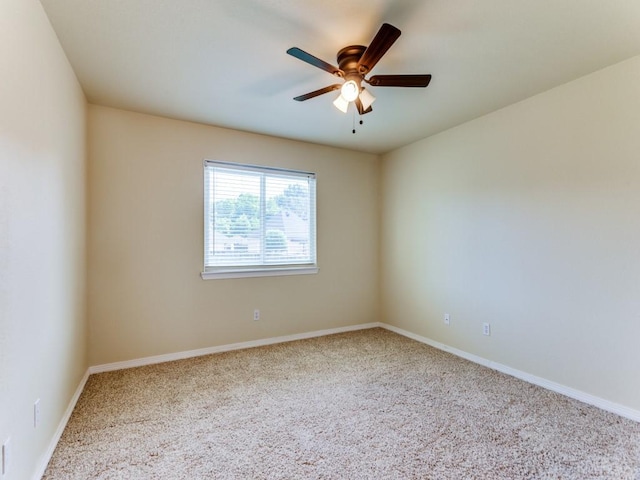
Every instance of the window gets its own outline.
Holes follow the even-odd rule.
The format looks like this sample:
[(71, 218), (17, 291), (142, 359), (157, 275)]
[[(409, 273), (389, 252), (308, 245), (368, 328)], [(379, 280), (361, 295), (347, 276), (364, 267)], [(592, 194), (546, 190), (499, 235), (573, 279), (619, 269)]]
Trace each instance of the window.
[(316, 254), (316, 215), (315, 174), (305, 172), (205, 160), (204, 165), (204, 238), (204, 279), (236, 277), (317, 273)]

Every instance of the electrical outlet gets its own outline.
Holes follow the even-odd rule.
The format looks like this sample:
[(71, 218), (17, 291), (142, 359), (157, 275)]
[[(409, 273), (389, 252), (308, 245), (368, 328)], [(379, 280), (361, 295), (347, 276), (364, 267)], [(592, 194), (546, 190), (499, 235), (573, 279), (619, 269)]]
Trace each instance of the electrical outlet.
[(491, 334), (490, 324), (488, 323), (483, 323), (483, 335), (490, 336)]
[(7, 477), (10, 465), (10, 461), (11, 457), (10, 452), (10, 438), (7, 438), (2, 445), (0, 463), (0, 477), (5, 478)]
[(450, 315), (447, 313), (445, 313), (444, 316), (444, 321), (445, 325), (450, 325)]
[(260, 311), (259, 309), (255, 309), (254, 311), (253, 318), (254, 321), (258, 321), (260, 318)]
[(38, 399), (34, 402), (33, 409), (33, 421), (34, 429), (38, 427), (40, 423), (40, 399)]

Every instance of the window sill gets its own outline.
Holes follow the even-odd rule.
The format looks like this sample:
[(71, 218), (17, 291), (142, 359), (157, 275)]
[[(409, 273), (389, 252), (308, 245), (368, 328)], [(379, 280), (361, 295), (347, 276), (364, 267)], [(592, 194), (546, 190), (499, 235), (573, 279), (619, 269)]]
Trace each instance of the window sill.
[(233, 270), (209, 272), (201, 272), (201, 276), (203, 280), (225, 279), (232, 278), (244, 278), (259, 277), (282, 276), (317, 274), (319, 270), (317, 267), (290, 267), (286, 268), (261, 269), (251, 270)]

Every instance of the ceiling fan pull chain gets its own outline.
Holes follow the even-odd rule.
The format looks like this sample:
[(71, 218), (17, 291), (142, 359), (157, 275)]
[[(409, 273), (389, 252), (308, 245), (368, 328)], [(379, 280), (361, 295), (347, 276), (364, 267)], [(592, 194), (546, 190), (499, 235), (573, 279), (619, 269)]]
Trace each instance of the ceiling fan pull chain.
[(355, 110), (353, 110), (352, 113), (353, 113), (352, 118), (352, 133), (355, 134), (356, 134), (355, 123)]

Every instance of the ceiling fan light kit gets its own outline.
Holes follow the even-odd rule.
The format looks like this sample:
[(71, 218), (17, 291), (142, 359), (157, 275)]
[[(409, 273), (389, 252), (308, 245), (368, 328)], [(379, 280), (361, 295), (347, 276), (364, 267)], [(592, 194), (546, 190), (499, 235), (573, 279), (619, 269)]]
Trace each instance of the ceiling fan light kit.
[(349, 102), (340, 94), (334, 101), (333, 103), (335, 107), (344, 113), (347, 113)]
[(354, 101), (358, 97), (360, 88), (358, 84), (353, 80), (348, 80), (342, 85), (341, 90), (341, 96), (348, 102)]
[(354, 104), (359, 114), (363, 115), (372, 111), (371, 105), (377, 98), (362, 86), (363, 82), (375, 87), (426, 87), (431, 79), (431, 75), (427, 74), (411, 75), (383, 75), (373, 76), (367, 79), (366, 75), (371, 71), (386, 52), (400, 36), (400, 30), (390, 24), (384, 23), (368, 47), (360, 45), (351, 45), (340, 50), (337, 54), (338, 68), (296, 47), (290, 48), (286, 53), (342, 79), (343, 83), (334, 84), (312, 92), (295, 97), (295, 101), (304, 101), (335, 90), (340, 90), (340, 94), (332, 103), (341, 111), (346, 113), (350, 104)]
[(364, 88), (362, 88), (359, 98), (362, 103), (364, 110), (368, 110), (376, 99), (369, 91)]

